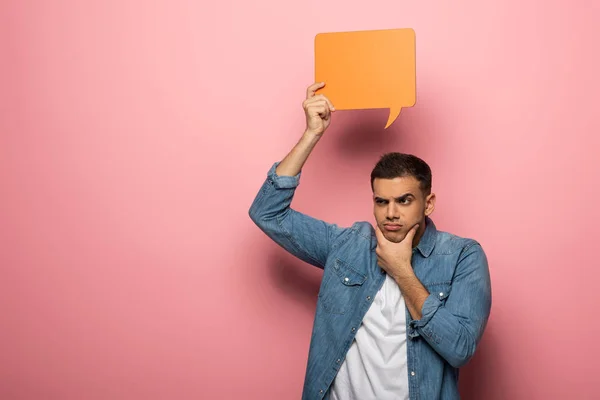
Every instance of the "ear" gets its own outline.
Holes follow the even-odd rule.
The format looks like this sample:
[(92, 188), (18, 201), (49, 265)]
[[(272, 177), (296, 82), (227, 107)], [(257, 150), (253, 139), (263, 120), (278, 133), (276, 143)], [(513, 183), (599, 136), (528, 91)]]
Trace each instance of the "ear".
[(432, 193), (426, 197), (425, 204), (425, 216), (428, 216), (432, 214), (435, 208), (436, 197), (435, 193)]

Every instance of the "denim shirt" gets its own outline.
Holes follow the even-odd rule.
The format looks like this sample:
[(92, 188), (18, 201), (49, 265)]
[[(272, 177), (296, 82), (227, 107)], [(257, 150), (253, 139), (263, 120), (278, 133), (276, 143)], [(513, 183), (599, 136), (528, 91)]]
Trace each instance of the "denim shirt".
[[(250, 218), (273, 241), (298, 258), (323, 270), (311, 339), (302, 396), (303, 400), (328, 399), (331, 385), (351, 345), (364, 317), (385, 279), (385, 272), (378, 266), (375, 250), (377, 242), (373, 226), (367, 222), (357, 222), (348, 228), (316, 219), (290, 208), (301, 174), (294, 176), (278, 176), (275, 171), (278, 162), (272, 166), (249, 211)], [(426, 217), (426, 231), (412, 253), (412, 266), (416, 276), (430, 293), (422, 308), (422, 319), (414, 320), (406, 308), (407, 332), (407, 355), (409, 394), (411, 400), (459, 399), (458, 384), (458, 368), (466, 364), (473, 355), (485, 329), (491, 308), (491, 284), (486, 255), (476, 241), (437, 230), (432, 220)]]

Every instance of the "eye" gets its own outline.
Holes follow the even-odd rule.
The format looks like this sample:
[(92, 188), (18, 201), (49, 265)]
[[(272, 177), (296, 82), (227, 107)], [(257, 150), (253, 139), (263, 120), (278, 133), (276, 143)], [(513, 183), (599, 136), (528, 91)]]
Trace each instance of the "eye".
[(383, 199), (377, 199), (375, 200), (376, 204), (382, 205), (387, 203), (387, 201)]
[(405, 197), (407, 198), (401, 198), (397, 200), (399, 204), (406, 205), (410, 204), (412, 199), (409, 197)]

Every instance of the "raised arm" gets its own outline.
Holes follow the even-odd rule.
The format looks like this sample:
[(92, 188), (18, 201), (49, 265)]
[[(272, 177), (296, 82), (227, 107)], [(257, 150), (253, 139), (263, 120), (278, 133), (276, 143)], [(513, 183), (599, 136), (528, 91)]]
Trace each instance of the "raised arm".
[(331, 113), (335, 110), (330, 102), (324, 95), (315, 95), (316, 90), (324, 86), (321, 82), (309, 86), (303, 105), (306, 117), (306, 130), (299, 141), (281, 162), (275, 163), (268, 173), (267, 177), (254, 200), (249, 212), (250, 217), (259, 228), (273, 240), (289, 252), (302, 260), (320, 268), (324, 268), (332, 241), (344, 231), (336, 225), (327, 223), (294, 210), (290, 206), (297, 186), (298, 186), (302, 168), (316, 145), (331, 122)]

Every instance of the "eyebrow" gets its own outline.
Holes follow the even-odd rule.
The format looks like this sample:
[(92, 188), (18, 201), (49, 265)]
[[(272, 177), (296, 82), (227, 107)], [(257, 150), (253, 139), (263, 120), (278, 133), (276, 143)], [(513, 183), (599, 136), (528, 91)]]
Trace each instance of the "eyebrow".
[[(410, 197), (416, 198), (415, 197), (412, 193), (406, 193), (393, 199), (397, 200), (404, 200)], [(389, 200), (378, 196), (374, 196), (374, 200), (382, 200), (387, 201)]]

